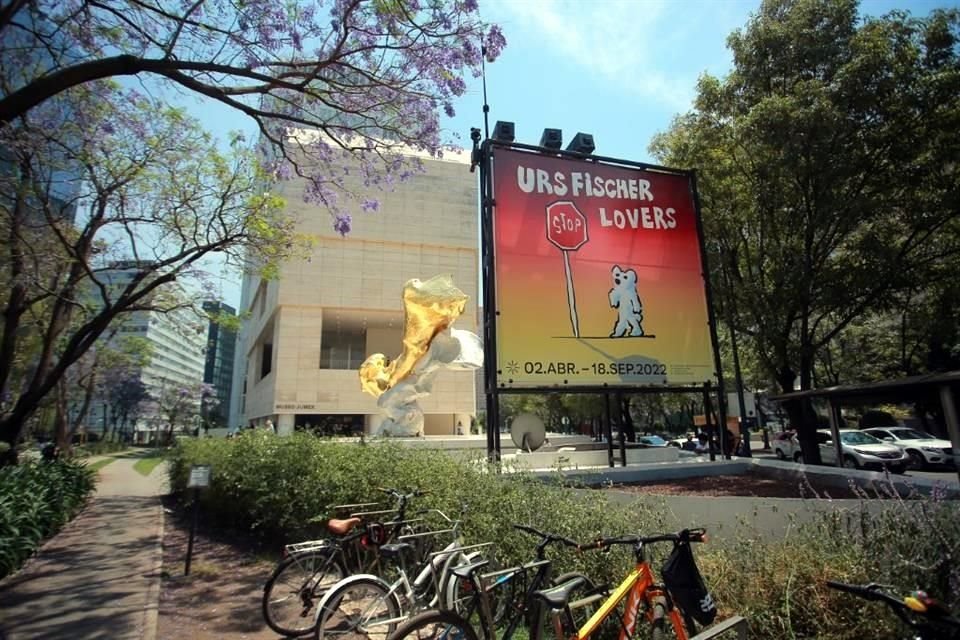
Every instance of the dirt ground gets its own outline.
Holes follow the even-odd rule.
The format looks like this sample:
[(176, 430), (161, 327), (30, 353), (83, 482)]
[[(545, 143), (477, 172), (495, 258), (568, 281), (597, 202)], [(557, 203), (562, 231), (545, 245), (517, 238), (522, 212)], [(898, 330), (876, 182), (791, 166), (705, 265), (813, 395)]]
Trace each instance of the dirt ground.
[(615, 485), (612, 489), (645, 495), (707, 496), (712, 497), (737, 496), (747, 496), (765, 498), (828, 498), (837, 499), (890, 497), (882, 491), (868, 490), (854, 490), (849, 487), (838, 488), (806, 479), (793, 481), (768, 477), (755, 474), (743, 474), (741, 475), (701, 477), (638, 485)]
[(183, 576), (189, 535), (189, 520), (177, 514), (170, 502), (164, 527), (163, 566), (157, 639), (161, 640), (268, 639), (274, 640), (280, 637), (265, 625), (261, 612), (262, 587), (275, 564), (248, 544), (225, 536), (213, 537), (201, 528), (195, 537), (190, 576)]

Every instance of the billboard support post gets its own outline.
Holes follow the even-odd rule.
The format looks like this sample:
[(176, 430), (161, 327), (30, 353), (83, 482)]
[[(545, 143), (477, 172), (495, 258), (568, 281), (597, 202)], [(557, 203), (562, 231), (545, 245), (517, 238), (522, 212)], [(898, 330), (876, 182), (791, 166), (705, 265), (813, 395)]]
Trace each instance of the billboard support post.
[(611, 413), (610, 402), (610, 397), (609, 393), (604, 393), (605, 407), (605, 435), (607, 443), (608, 457), (608, 466), (612, 468), (615, 466), (614, 459)]
[(708, 439), (708, 448), (710, 461), (716, 461), (716, 436), (713, 425), (712, 414), (712, 406), (710, 394), (711, 386), (708, 381), (703, 387), (704, 416), (706, 421), (705, 428)]
[(496, 298), (494, 273), (493, 202), (491, 185), (492, 151), (489, 140), (485, 140), (480, 149), (479, 177), (480, 183), (482, 266), (483, 296), (483, 312), (484, 382), (486, 397), (487, 456), (490, 463), (499, 463), (501, 458), (499, 400), (497, 385), (498, 364), (496, 338)]

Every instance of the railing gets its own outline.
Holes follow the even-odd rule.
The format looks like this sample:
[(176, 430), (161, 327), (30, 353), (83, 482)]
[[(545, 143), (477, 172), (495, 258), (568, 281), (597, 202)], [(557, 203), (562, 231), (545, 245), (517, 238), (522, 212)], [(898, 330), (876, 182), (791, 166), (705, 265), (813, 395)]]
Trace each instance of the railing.
[(734, 616), (723, 621), (704, 630), (689, 640), (710, 640), (725, 634), (731, 635), (735, 632), (737, 640), (747, 640), (748, 626), (746, 619), (741, 616)]

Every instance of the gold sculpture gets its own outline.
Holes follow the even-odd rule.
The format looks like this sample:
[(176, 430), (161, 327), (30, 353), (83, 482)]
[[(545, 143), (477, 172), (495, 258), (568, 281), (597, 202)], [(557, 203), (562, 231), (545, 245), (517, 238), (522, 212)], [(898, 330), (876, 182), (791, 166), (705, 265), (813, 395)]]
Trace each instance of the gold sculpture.
[(439, 275), (424, 281), (412, 278), (404, 285), (402, 297), (404, 310), (404, 323), (401, 354), (392, 362), (382, 354), (374, 354), (368, 357), (361, 366), (359, 372), (362, 390), (378, 398), (410, 375), (417, 364), (430, 348), (431, 343), (438, 334), (448, 329), (464, 310), (468, 296), (455, 286), (450, 276)]

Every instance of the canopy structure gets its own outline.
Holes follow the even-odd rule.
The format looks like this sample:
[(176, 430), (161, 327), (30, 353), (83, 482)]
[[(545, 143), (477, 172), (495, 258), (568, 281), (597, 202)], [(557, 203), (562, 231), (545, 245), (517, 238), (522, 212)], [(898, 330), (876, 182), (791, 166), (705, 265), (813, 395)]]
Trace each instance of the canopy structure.
[[(840, 409), (844, 401), (914, 401), (920, 399), (931, 399), (938, 396), (955, 458), (960, 454), (960, 421), (957, 410), (957, 392), (960, 385), (960, 371), (934, 373), (872, 383), (855, 384), (792, 392), (768, 397), (772, 401), (783, 402), (800, 399), (823, 399), (829, 401), (830, 411), (829, 415), (834, 444), (837, 448), (837, 464), (842, 465), (842, 456), (840, 451), (839, 428), (841, 421)], [(960, 463), (956, 469), (960, 477)]]

